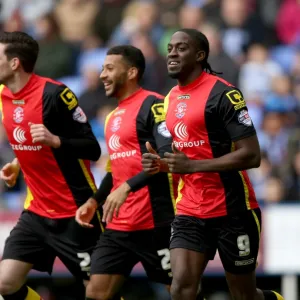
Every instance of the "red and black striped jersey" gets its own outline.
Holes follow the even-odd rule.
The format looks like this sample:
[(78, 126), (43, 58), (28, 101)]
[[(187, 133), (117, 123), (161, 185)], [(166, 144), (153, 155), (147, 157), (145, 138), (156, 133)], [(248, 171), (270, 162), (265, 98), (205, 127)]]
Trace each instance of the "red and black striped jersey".
[[(33, 74), (24, 88), (16, 94), (12, 94), (8, 87), (1, 86), (0, 102), (2, 109), (2, 121), (7, 133), (8, 139), (20, 164), (27, 187), (27, 196), (24, 207), (29, 210), (41, 216), (52, 218), (62, 218), (74, 216), (78, 206), (84, 203), (96, 190), (93, 177), (90, 168), (90, 160), (97, 160), (100, 155), (100, 147), (93, 133), (84, 113), (78, 105), (77, 97), (64, 85), (56, 81)], [(33, 143), (30, 131), (30, 124), (43, 124), (51, 133), (60, 137), (61, 141), (61, 147), (56, 149), (37, 143)]]
[[(176, 86), (172, 89), (165, 99), (166, 123), (174, 141), (175, 146), (182, 151), (191, 159), (200, 160), (216, 158), (228, 154), (233, 150), (235, 141), (255, 135), (256, 131), (249, 116), (246, 104), (240, 91), (219, 77), (203, 72), (194, 82), (184, 87)], [(258, 207), (254, 192), (246, 171), (229, 171), (217, 173), (195, 173), (182, 175), (179, 185), (177, 204), (177, 214), (189, 215), (201, 218), (210, 218), (232, 214)]]
[[(163, 101), (163, 96), (141, 89), (139, 89), (136, 93), (121, 101), (116, 109), (109, 114), (106, 120), (105, 131), (105, 136), (110, 159), (110, 164), (113, 180), (113, 186), (112, 191), (119, 187), (123, 183), (130, 180), (140, 174), (143, 170), (141, 162), (142, 154), (147, 152), (145, 144), (148, 140), (162, 157), (165, 151), (170, 151), (172, 142), (170, 134), (166, 128)], [(118, 217), (114, 216), (112, 222), (107, 224), (107, 228), (123, 231), (130, 231), (150, 229), (156, 227), (169, 225), (172, 221), (174, 217), (175, 194), (177, 187), (176, 177), (166, 173), (159, 173), (149, 178), (147, 185), (135, 191), (130, 193), (125, 202), (120, 209)]]

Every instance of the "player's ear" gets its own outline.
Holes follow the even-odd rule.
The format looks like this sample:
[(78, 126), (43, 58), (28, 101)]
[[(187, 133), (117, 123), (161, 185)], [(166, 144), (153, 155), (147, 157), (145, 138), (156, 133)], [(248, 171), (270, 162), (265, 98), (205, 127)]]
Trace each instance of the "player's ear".
[(11, 59), (9, 63), (10, 63), (10, 66), (13, 71), (15, 71), (20, 65), (20, 59), (16, 57), (15, 57)]
[(205, 60), (206, 56), (206, 55), (205, 51), (200, 50), (200, 52), (199, 50), (196, 54), (196, 60), (197, 62), (201, 62), (201, 61)]
[(133, 79), (137, 78), (138, 74), (138, 69), (134, 67), (131, 67), (128, 71), (128, 78), (129, 80), (133, 80)]

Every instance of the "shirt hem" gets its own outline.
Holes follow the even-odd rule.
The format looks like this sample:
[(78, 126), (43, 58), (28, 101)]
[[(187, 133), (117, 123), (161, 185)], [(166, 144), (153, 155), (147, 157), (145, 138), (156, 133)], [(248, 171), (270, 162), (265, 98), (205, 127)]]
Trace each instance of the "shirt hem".
[(129, 232), (134, 231), (147, 230), (154, 229), (155, 227), (154, 225), (150, 225), (136, 226), (126, 226), (110, 224), (107, 224), (106, 229)]
[(76, 211), (75, 211), (71, 213), (56, 213), (55, 215), (49, 214), (43, 212), (37, 211), (33, 209), (27, 208), (29, 209), (24, 209), (25, 211), (29, 211), (41, 217), (49, 218), (50, 219), (56, 219), (71, 218), (75, 217), (76, 213)]
[[(188, 212), (180, 211), (182, 210), (178, 209), (177, 210), (176, 216), (177, 216), (181, 215), (194, 217), (203, 219), (207, 219), (220, 217), (224, 217), (224, 216), (237, 214), (243, 212), (237, 210), (229, 213), (229, 215), (227, 211), (218, 212), (207, 214), (192, 214)], [(253, 204), (248, 210), (248, 207), (245, 211), (253, 210), (260, 207), (259, 206), (257, 202), (257, 204)]]

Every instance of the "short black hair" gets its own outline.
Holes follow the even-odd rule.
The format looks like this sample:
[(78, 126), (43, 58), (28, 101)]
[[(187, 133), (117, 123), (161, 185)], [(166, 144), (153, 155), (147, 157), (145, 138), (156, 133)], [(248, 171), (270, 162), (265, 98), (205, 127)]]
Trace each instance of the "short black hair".
[(109, 51), (108, 49), (107, 55), (121, 55), (124, 59), (129, 65), (138, 69), (138, 79), (139, 81), (142, 77), (144, 73), (146, 65), (145, 58), (141, 50), (133, 46), (129, 45), (121, 45), (110, 48)]
[(38, 57), (39, 50), (39, 46), (36, 40), (27, 34), (23, 32), (16, 31), (14, 32), (4, 32), (0, 33), (0, 43), (8, 45), (5, 50), (5, 54), (9, 60), (15, 57), (19, 58), (24, 71), (28, 73), (32, 73), (36, 62)]
[(218, 74), (223, 74), (213, 70), (208, 62), (209, 53), (210, 51), (209, 46), (209, 42), (206, 36), (201, 32), (195, 29), (185, 28), (184, 29), (180, 29), (176, 31), (179, 32), (183, 32), (190, 36), (191, 38), (194, 42), (196, 46), (196, 51), (200, 50), (205, 52), (206, 53), (206, 57), (205, 58), (201, 63), (202, 68), (211, 74), (215, 75)]

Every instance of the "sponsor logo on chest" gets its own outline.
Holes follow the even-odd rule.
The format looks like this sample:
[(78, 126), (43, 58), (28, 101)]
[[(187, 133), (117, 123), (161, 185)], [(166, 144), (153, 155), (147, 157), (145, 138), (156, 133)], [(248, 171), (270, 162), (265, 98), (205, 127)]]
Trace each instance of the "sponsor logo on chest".
[(11, 143), (11, 146), (13, 150), (18, 151), (39, 151), (42, 149), (42, 145), (25, 145), (24, 143), (27, 141), (26, 134), (28, 134), (24, 129), (19, 126), (17, 126), (13, 131), (13, 139), (14, 139), (16, 143)]
[(177, 123), (174, 128), (174, 134), (175, 136), (174, 141), (174, 145), (178, 148), (189, 148), (202, 146), (206, 143), (205, 142), (204, 140), (199, 140), (199, 139), (192, 141), (190, 140), (190, 136), (188, 132), (188, 128), (186, 124), (185, 125), (183, 121), (181, 121)]

